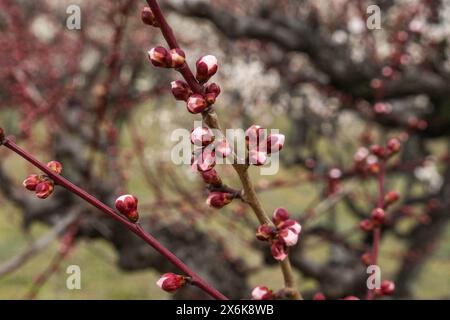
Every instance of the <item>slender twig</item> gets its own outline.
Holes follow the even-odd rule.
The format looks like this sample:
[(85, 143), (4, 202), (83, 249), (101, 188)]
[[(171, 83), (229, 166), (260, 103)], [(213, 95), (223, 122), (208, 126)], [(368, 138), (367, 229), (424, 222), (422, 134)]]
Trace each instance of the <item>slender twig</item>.
[(4, 139), (3, 131), (0, 127), (0, 143), (20, 156), (45, 173), (58, 185), (73, 193), (103, 212), (126, 227), (142, 239), (170, 261), (171, 263), (182, 271), (192, 279), (191, 284), (198, 287), (211, 296), (216, 299), (223, 300), (227, 299), (225, 296), (210, 285), (158, 241), (153, 236), (148, 233), (138, 224), (132, 223), (126, 218), (118, 214), (114, 210), (85, 191), (72, 183), (68, 180), (52, 171), (43, 163), (21, 148), (9, 139)]
[[(377, 208), (384, 208), (384, 196), (385, 176), (386, 168), (385, 164), (385, 160), (382, 160), (380, 164), (380, 171), (378, 177), (378, 189)], [(378, 258), (379, 252), (379, 247), (381, 235), (381, 226), (375, 226), (373, 230), (373, 235), (372, 258), (372, 265), (377, 265)], [(374, 298), (375, 289), (369, 289), (367, 293), (367, 300), (373, 300)]]
[[(243, 164), (237, 164), (235, 160), (233, 166), (239, 177), (243, 187), (244, 194), (242, 200), (246, 202), (250, 206), (261, 224), (266, 223), (272, 225), (271, 221), (265, 212), (256, 194), (256, 192), (248, 173), (248, 166)], [(167, 22), (156, 0), (146, 0), (155, 17), (163, 36), (171, 49), (179, 48), (176, 38), (171, 28)], [(294, 277), (288, 256), (280, 264), (282, 271), (286, 288), (294, 299), (303, 299), (296, 287)], [(204, 88), (195, 78), (188, 64), (184, 63), (182, 67), (177, 69), (186, 81), (194, 93), (203, 93)], [(223, 133), (216, 113), (211, 107), (202, 113), (204, 122), (211, 128), (219, 131)]]

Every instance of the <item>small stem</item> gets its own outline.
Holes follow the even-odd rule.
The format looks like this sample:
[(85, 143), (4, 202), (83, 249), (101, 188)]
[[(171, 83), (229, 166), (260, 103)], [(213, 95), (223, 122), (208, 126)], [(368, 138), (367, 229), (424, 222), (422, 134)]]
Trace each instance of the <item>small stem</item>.
[(227, 298), (221, 293), (211, 286), (158, 241), (151, 235), (144, 230), (139, 224), (135, 224), (117, 213), (111, 208), (85, 191), (51, 170), (43, 163), (42, 163), (27, 152), (8, 139), (2, 141), (3, 145), (17, 154), (48, 175), (55, 183), (76, 195), (108, 215), (112, 218), (125, 226), (151, 246), (170, 261), (175, 266), (193, 279), (192, 283), (207, 293), (212, 297), (219, 300), (227, 300)]
[[(380, 171), (378, 177), (378, 189), (377, 208), (384, 208), (385, 185), (386, 163), (383, 159), (380, 164)], [(376, 226), (373, 231), (372, 259), (372, 265), (377, 265), (379, 252), (379, 248), (381, 235), (381, 226)], [(374, 300), (374, 289), (370, 290), (370, 288), (367, 293), (367, 300)]]

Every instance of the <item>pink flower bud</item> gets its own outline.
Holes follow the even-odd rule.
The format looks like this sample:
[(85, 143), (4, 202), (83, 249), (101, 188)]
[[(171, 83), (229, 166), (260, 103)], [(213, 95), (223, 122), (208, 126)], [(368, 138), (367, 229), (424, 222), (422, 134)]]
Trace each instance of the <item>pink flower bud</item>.
[(216, 161), (215, 152), (214, 152), (208, 148), (210, 147), (203, 149), (194, 151), (191, 161), (192, 163), (192, 168), (194, 172), (198, 171), (203, 172), (211, 170), (216, 165)]
[(117, 198), (115, 202), (115, 206), (118, 211), (129, 219), (131, 221), (136, 223), (139, 218), (139, 217), (137, 209), (138, 204), (138, 200), (134, 195), (126, 194), (128, 195), (123, 195)]
[(233, 200), (233, 195), (229, 193), (219, 192), (211, 192), (208, 197), (206, 201), (207, 204), (211, 207), (219, 209), (222, 208), (228, 204)]
[(232, 150), (233, 151), (230, 145), (226, 139), (222, 139), (222, 140), (218, 142), (215, 146), (215, 150), (217, 154), (223, 158), (225, 158), (232, 154)]
[(191, 131), (190, 140), (191, 138), (191, 143), (198, 146), (206, 146), (213, 142), (215, 138), (213, 132), (207, 127), (197, 127)]
[(54, 188), (54, 182), (48, 179), (43, 181), (38, 184), (37, 185), (35, 189), (36, 195), (38, 198), (45, 199), (50, 196), (53, 192)]
[(387, 149), (393, 154), (398, 153), (401, 147), (401, 145), (400, 141), (396, 138), (390, 138), (387, 143)]
[(222, 184), (221, 178), (220, 177), (215, 169), (210, 169), (210, 170), (202, 172), (200, 172), (204, 182), (213, 186), (220, 187)]
[(280, 230), (279, 234), (279, 238), (282, 239), (286, 246), (293, 246), (297, 244), (298, 240), (298, 233), (295, 233), (292, 229), (288, 228)]
[(141, 19), (144, 24), (150, 25), (156, 27), (158, 27), (159, 26), (154, 15), (152, 11), (149, 7), (144, 7), (141, 12)]
[(360, 229), (367, 232), (372, 230), (374, 226), (372, 221), (368, 219), (365, 219), (361, 221), (359, 225)]
[(198, 94), (193, 94), (188, 98), (187, 103), (187, 108), (190, 113), (195, 114), (199, 113), (205, 110), (208, 106), (207, 102), (206, 101), (202, 95)]
[(395, 286), (394, 282), (393, 282), (389, 280), (383, 280), (380, 287), (382, 295), (391, 295), (393, 294), (395, 290)]
[(278, 241), (274, 241), (271, 246), (271, 253), (275, 260), (282, 261), (287, 257), (287, 251), (286, 246), (282, 240), (276, 240)]
[(253, 300), (267, 300), (271, 299), (273, 295), (271, 290), (264, 286), (258, 286), (253, 289), (251, 294)]
[(37, 186), (41, 181), (41, 178), (36, 174), (30, 174), (23, 182), (23, 186), (27, 189), (31, 191), (35, 191)]
[(62, 164), (57, 161), (53, 161), (55, 160), (48, 162), (46, 166), (57, 174), (60, 174), (62, 171)]
[(215, 103), (216, 99), (216, 95), (213, 93), (208, 93), (205, 95), (205, 99), (209, 106), (210, 105), (211, 105)]
[(389, 191), (385, 196), (385, 201), (386, 205), (390, 205), (396, 202), (400, 199), (400, 194), (398, 192), (394, 191)]
[(380, 158), (384, 158), (386, 156), (386, 152), (385, 148), (381, 146), (376, 144), (377, 145), (372, 145), (370, 149), (372, 154), (373, 154)]
[(274, 212), (272, 218), (273, 223), (278, 227), (280, 224), (289, 219), (289, 214), (287, 210), (283, 208), (276, 208)]
[(256, 234), (257, 239), (263, 241), (267, 241), (273, 238), (276, 233), (276, 230), (272, 227), (267, 224), (263, 224), (258, 227)]
[(190, 95), (192, 95), (192, 92), (189, 86), (186, 82), (180, 80), (176, 80), (171, 82), (171, 90), (176, 100), (185, 101), (187, 101)]
[(282, 134), (270, 134), (267, 138), (267, 153), (269, 154), (279, 152), (283, 147), (285, 140), (285, 136)]
[(267, 161), (267, 156), (266, 152), (259, 151), (255, 150), (250, 150), (249, 153), (249, 164), (256, 165), (254, 166), (259, 166), (264, 165)]
[(385, 211), (381, 208), (375, 208), (371, 213), (371, 217), (374, 223), (378, 225), (381, 224), (383, 224), (385, 220)]
[(179, 68), (183, 66), (185, 62), (185, 55), (184, 51), (178, 48), (176, 48), (171, 50), (170, 49), (171, 65), (169, 65), (173, 68)]
[[(245, 133), (245, 137), (247, 145), (249, 149), (249, 150), (262, 149), (259, 147), (263, 147), (265, 148), (267, 146), (262, 146), (262, 144), (266, 137), (266, 130), (258, 125), (253, 125), (247, 129)], [(265, 150), (259, 150), (262, 151), (267, 151)]]
[(297, 221), (290, 219), (284, 221), (279, 224), (278, 229), (288, 229), (292, 231), (296, 234), (300, 234), (301, 230), (301, 225)]
[(167, 68), (171, 66), (171, 56), (167, 50), (163, 47), (162, 46), (158, 46), (154, 48), (153, 48), (148, 52), (148, 56), (153, 65), (159, 67), (163, 67)]
[(324, 294), (321, 292), (319, 292), (315, 294), (314, 293), (313, 300), (326, 300), (326, 298)]
[(186, 280), (184, 276), (179, 275), (172, 273), (164, 273), (156, 283), (159, 287), (165, 291), (172, 293), (181, 288), (186, 284)]
[(205, 89), (205, 93), (208, 94), (214, 94), (216, 98), (217, 97), (218, 97), (221, 91), (220, 87), (216, 83), (212, 83), (208, 85), (207, 85)]
[(197, 60), (196, 65), (197, 71), (196, 78), (200, 83), (204, 83), (206, 82), (217, 72), (218, 66), (217, 58), (215, 56), (211, 55), (206, 55)]

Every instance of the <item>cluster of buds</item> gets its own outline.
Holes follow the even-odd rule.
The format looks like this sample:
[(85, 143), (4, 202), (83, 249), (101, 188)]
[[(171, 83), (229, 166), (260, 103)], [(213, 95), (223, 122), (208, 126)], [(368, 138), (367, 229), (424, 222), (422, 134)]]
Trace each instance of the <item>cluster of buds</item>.
[(171, 83), (171, 90), (176, 100), (182, 101), (186, 102), (187, 109), (189, 113), (196, 114), (201, 113), (214, 104), (221, 91), (220, 87), (216, 83), (212, 83), (206, 86), (203, 94), (193, 93), (191, 89), (187, 83), (181, 80), (176, 80)]
[[(45, 199), (49, 197), (53, 193), (54, 189), (54, 182), (51, 178), (46, 175), (31, 174), (23, 181), (23, 185), (27, 190), (34, 191), (37, 197), (41, 199)], [(62, 164), (56, 161), (51, 161), (47, 163), (47, 167), (53, 171), (54, 173), (59, 174), (62, 172)]]
[[(226, 140), (215, 141), (215, 137), (211, 129), (207, 127), (197, 127), (191, 131), (191, 143), (196, 147), (191, 158), (191, 164), (193, 171), (199, 172), (204, 182), (215, 189), (220, 189), (223, 184), (221, 179), (217, 172), (214, 168), (216, 164), (216, 154), (226, 158), (232, 153), (232, 149)], [(234, 199), (234, 195), (228, 192), (212, 191), (205, 202), (211, 207), (219, 209), (222, 208), (228, 204)]]
[(167, 292), (172, 293), (186, 285), (187, 281), (187, 279), (185, 276), (179, 275), (172, 273), (164, 273), (156, 283), (158, 287)]
[(258, 286), (253, 289), (251, 294), (252, 298), (252, 300), (269, 300), (273, 299), (273, 291), (264, 286)]
[(139, 215), (137, 210), (138, 204), (138, 198), (133, 195), (127, 194), (121, 196), (116, 199), (115, 204), (116, 209), (129, 220), (132, 222), (137, 222), (139, 218)]
[(185, 53), (181, 49), (177, 48), (172, 49), (168, 50), (162, 46), (158, 46), (151, 49), (148, 53), (148, 57), (152, 64), (157, 67), (170, 68), (179, 68), (183, 66), (185, 62)]
[(248, 151), (248, 162), (253, 165), (258, 166), (264, 165), (267, 161), (269, 155), (278, 152), (283, 148), (285, 137), (283, 134), (271, 134), (267, 135), (267, 130), (258, 125), (253, 125), (246, 130), (245, 135), (246, 143)]
[(401, 147), (401, 142), (396, 138), (391, 138), (387, 141), (386, 146), (382, 146), (377, 144), (371, 146), (370, 149), (363, 147), (359, 148), (355, 154), (353, 159), (354, 161), (354, 166), (357, 171), (364, 175), (371, 174), (377, 175), (380, 171), (380, 160), (387, 160), (394, 155), (398, 153)]
[(281, 261), (287, 257), (287, 248), (297, 244), (301, 229), (301, 225), (296, 221), (289, 218), (289, 214), (285, 208), (277, 208), (274, 213), (272, 219), (274, 226), (268, 224), (264, 224), (258, 227), (256, 235), (257, 239), (263, 241), (267, 241), (271, 243), (271, 251), (272, 255), (276, 260)]

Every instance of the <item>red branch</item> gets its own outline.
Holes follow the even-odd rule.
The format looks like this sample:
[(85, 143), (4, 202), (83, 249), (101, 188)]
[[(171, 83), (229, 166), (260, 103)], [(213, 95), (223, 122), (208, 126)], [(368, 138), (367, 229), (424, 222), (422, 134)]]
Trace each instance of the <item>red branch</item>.
[[(152, 236), (148, 233), (138, 224), (133, 223), (124, 217), (115, 212), (113, 209), (69, 181), (51, 170), (43, 163), (38, 160), (26, 151), (21, 148), (9, 139), (5, 139), (4, 141), (0, 141), (0, 145), (2, 144), (26, 160), (49, 176), (55, 183), (76, 195), (100, 210), (125, 226), (151, 246), (170, 261), (171, 263), (182, 271), (191, 278), (190, 283), (207, 293), (212, 297), (219, 300), (228, 300), (225, 296), (210, 285)], [(1, 138), (3, 131), (0, 127), (0, 140), (4, 140)]]

